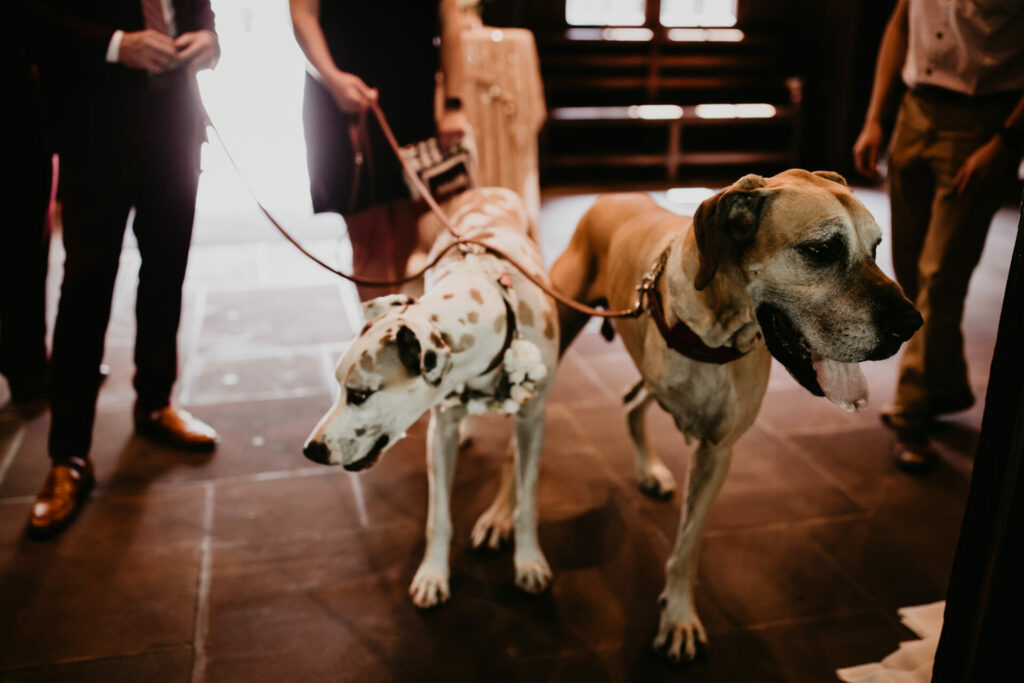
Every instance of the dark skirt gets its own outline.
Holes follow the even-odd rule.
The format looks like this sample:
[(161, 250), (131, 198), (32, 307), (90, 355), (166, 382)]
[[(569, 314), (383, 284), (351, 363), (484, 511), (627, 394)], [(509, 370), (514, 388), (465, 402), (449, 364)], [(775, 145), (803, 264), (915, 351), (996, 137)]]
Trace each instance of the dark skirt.
[[(341, 111), (326, 88), (307, 73), (304, 96), (303, 115), (311, 196), (315, 212), (334, 212), (344, 215), (352, 215), (373, 206), (409, 196), (399, 163), (372, 112), (367, 112), (368, 149), (363, 150), (364, 164), (357, 166), (349, 128), (358, 117)], [(400, 144), (405, 145), (436, 135), (433, 111), (433, 73), (428, 73), (412, 92), (401, 87), (391, 91), (385, 83), (378, 84), (381, 107)]]

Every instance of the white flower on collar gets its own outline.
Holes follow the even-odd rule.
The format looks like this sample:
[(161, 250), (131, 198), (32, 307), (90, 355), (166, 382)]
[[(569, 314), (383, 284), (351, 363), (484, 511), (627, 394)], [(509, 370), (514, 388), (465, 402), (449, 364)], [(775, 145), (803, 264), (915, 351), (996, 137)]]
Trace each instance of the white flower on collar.
[(510, 387), (509, 398), (517, 404), (520, 405), (524, 404), (533, 398), (536, 392), (523, 384), (512, 384)]
[(468, 414), (473, 415), (489, 411), (510, 415), (517, 413), (521, 406), (537, 396), (536, 382), (547, 376), (547, 369), (543, 362), (539, 348), (528, 340), (517, 338), (511, 342), (503, 357), (502, 374), (499, 379), (493, 395), (474, 390), (467, 390), (464, 384), (458, 387), (445, 398), (441, 405), (443, 410), (458, 405), (465, 405)]
[(505, 371), (508, 375), (510, 384), (515, 385), (521, 384), (529, 380), (538, 381), (547, 375), (547, 369), (543, 362), (540, 350), (535, 344), (525, 339), (514, 339), (504, 354), (503, 361)]

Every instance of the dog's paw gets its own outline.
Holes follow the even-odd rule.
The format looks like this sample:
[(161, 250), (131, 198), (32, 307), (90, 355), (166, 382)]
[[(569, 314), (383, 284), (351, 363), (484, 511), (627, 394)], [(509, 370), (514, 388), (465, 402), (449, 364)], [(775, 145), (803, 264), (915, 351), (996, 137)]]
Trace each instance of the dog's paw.
[(489, 508), (477, 520), (472, 531), (471, 540), (473, 548), (480, 549), (485, 547), (496, 551), (511, 538), (513, 531), (513, 521), (512, 514), (508, 511)]
[(666, 499), (672, 496), (676, 488), (675, 478), (664, 464), (656, 462), (643, 469), (638, 469), (636, 475), (640, 489), (646, 494), (657, 499)]
[(515, 585), (526, 592), (536, 595), (546, 590), (552, 578), (552, 572), (543, 554), (536, 554), (527, 559), (515, 559)]
[(699, 647), (707, 647), (707, 637), (705, 629), (692, 606), (686, 604), (680, 609), (672, 609), (672, 605), (662, 605), (658, 634), (653, 642), (654, 649), (672, 662), (689, 662), (696, 658)]
[(425, 609), (437, 606), (447, 601), (450, 597), (448, 577), (446, 573), (438, 573), (433, 568), (421, 565), (414, 577), (408, 591), (414, 604), (421, 609)]

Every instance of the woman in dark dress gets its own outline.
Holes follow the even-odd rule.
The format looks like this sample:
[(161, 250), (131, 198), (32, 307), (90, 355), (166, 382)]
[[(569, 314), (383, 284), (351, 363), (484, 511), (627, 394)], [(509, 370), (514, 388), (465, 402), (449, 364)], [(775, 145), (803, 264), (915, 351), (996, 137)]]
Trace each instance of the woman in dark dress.
[[(377, 99), (401, 146), (438, 135), (444, 145), (463, 136), (468, 126), (461, 105), (463, 56), (457, 0), (289, 0), (295, 35), (309, 62), (303, 111), (312, 199), (315, 212), (336, 212), (344, 215), (353, 249), (353, 269), (358, 276), (390, 280), (404, 275), (407, 259), (420, 241), (418, 224), (426, 206), (409, 200), (401, 169), (371, 113), (364, 110)], [(363, 154), (357, 154), (351, 130), (365, 111), (369, 144), (360, 146)], [(445, 98), (440, 115), (435, 117), (435, 76), (440, 62)], [(359, 288), (362, 299), (388, 293), (385, 288)], [(440, 60), (435, 41), (441, 36)]]

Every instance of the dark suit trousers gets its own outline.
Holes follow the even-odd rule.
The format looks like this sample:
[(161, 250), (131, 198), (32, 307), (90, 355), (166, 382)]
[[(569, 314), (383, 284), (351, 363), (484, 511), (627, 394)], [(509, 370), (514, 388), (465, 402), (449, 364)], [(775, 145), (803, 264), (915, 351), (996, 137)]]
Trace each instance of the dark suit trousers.
[(177, 370), (177, 337), (184, 279), (195, 211), (201, 129), (194, 117), (185, 116), (173, 90), (149, 94), (143, 107), (143, 119), (108, 145), (93, 143), (69, 150), (62, 158), (61, 187), (64, 244), (67, 256), (55, 331), (51, 365), (52, 375), (50, 453), (55, 462), (86, 457), (90, 448), (98, 388), (98, 367), (101, 362), (125, 228), (134, 207), (133, 230), (142, 256), (136, 302), (135, 385), (139, 407), (149, 411), (168, 405)]
[(4, 62), (5, 85), (8, 68), (22, 68), (16, 75), (16, 90), (0, 112), (0, 124), (10, 137), (6, 143), (11, 173), (0, 185), (0, 206), (4, 207), (4, 218), (0, 223), (0, 371), (12, 384), (39, 380), (45, 374), (47, 359), (46, 345), (45, 294), (49, 241), (48, 212), (52, 180), (51, 154), (44, 145), (40, 118), (35, 103), (36, 96), (27, 65), (15, 65)]

